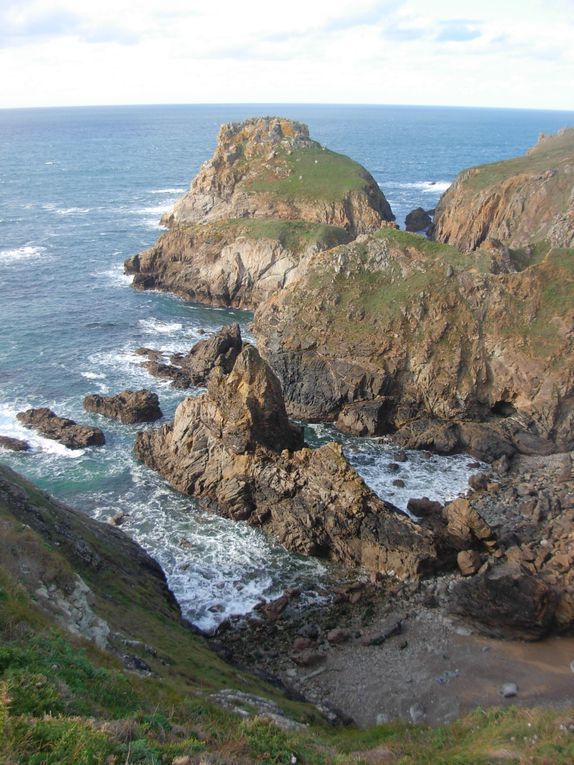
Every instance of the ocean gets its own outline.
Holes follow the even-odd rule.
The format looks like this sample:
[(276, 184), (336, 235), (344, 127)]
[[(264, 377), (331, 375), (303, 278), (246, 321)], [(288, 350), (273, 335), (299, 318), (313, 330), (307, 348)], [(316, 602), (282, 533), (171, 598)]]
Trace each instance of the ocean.
[[(250, 313), (193, 305), (170, 295), (132, 290), (121, 265), (127, 257), (151, 245), (160, 233), (159, 218), (170, 208), (214, 148), (219, 124), (260, 115), (280, 115), (306, 122), (314, 139), (361, 162), (381, 185), (401, 226), (412, 207), (433, 208), (458, 171), (471, 165), (508, 158), (524, 152), (540, 135), (574, 124), (574, 113), (429, 107), (270, 105), (203, 105), (0, 110), (0, 434), (25, 438), (34, 446), (30, 453), (1, 452), (1, 459), (57, 497), (104, 521), (119, 511), (128, 513), (124, 528), (159, 560), (187, 618), (208, 631), (229, 615), (249, 612), (260, 599), (277, 597), (287, 585), (302, 587), (310, 598), (319, 597), (333, 574), (322, 562), (292, 555), (250, 527), (201, 512), (193, 500), (173, 492), (160, 477), (136, 462), (131, 451), (136, 428), (86, 414), (81, 407), (85, 394), (146, 387), (157, 392), (168, 419), (184, 394), (142, 371), (134, 351), (140, 345), (185, 352), (197, 339), (231, 321), (238, 321), (248, 337)], [(470, 471), (468, 456), (424, 459), (414, 452), (398, 474), (386, 469), (394, 454), (392, 444), (342, 436), (326, 425), (309, 427), (307, 436), (313, 445), (334, 437), (343, 441), (348, 457), (378, 494), (404, 508), (410, 495), (446, 500), (464, 492)], [(16, 412), (32, 406), (49, 406), (61, 415), (104, 428), (107, 446), (74, 452), (22, 428), (15, 419)], [(398, 476), (406, 481), (404, 490), (391, 484)]]

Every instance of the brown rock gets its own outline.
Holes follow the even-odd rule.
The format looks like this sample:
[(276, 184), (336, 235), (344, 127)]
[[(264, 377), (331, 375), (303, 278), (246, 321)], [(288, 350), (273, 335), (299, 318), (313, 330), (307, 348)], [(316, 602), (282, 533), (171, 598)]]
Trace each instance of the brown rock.
[(387, 399), (383, 397), (370, 401), (347, 404), (340, 412), (335, 423), (336, 427), (344, 432), (359, 436), (378, 436), (390, 432), (390, 426), (387, 417)]
[(469, 485), (473, 491), (482, 491), (487, 489), (489, 481), (489, 476), (485, 473), (477, 473), (470, 476), (468, 481)]
[(453, 589), (449, 606), (452, 612), (472, 619), (480, 630), (495, 637), (508, 637), (514, 639), (534, 640), (542, 637), (550, 631), (555, 614), (557, 599), (552, 589), (539, 578), (531, 575), (518, 566), (499, 564), (491, 570), (468, 579), (461, 580)]
[(83, 404), (85, 410), (118, 420), (124, 424), (131, 424), (154, 421), (162, 417), (157, 394), (144, 389), (137, 391), (125, 390), (116, 395), (108, 396), (92, 394), (85, 397)]
[(351, 638), (351, 633), (347, 630), (340, 628), (334, 628), (327, 633), (326, 638), (329, 643), (334, 644), (339, 644), (347, 641)]
[(486, 543), (493, 539), (493, 531), (485, 520), (480, 515), (468, 499), (460, 498), (447, 504), (443, 511), (445, 519), (447, 523), (446, 534), (451, 544), (464, 550), (470, 545), (478, 543)]
[(422, 517), (426, 517), (441, 513), (443, 506), (440, 502), (433, 501), (426, 497), (420, 498), (409, 498), (407, 505), (407, 509), (415, 515)]
[(12, 451), (27, 451), (31, 448), (29, 443), (27, 441), (19, 439), (6, 436), (0, 435), (0, 447)]
[(318, 449), (303, 448), (302, 429), (289, 422), (278, 380), (253, 346), (245, 346), (228, 375), (216, 367), (209, 380), (207, 393), (199, 397), (185, 399), (178, 407), (173, 424), (138, 434), (135, 445), (136, 455), (149, 466), (159, 471), (174, 487), (185, 493), (212, 500), (214, 509), (228, 517), (245, 519), (272, 534), (289, 549), (306, 554), (314, 554), (371, 570), (392, 571), (399, 577), (417, 577), (434, 568), (438, 562), (432, 535), (376, 496), (349, 465), (339, 444), (328, 444)]
[(458, 552), (457, 556), (457, 564), (462, 575), (465, 576), (470, 576), (478, 572), (478, 571), (481, 566), (481, 560), (480, 553), (475, 550), (466, 550)]
[(405, 230), (409, 232), (415, 232), (415, 233), (427, 231), (432, 224), (432, 219), (428, 212), (421, 207), (417, 207), (407, 214), (405, 221)]
[(105, 444), (104, 434), (99, 428), (88, 426), (80, 425), (69, 419), (60, 417), (48, 408), (38, 408), (24, 411), (17, 414), (17, 418), (24, 426), (38, 430), (44, 437), (58, 441), (68, 448), (77, 449)]

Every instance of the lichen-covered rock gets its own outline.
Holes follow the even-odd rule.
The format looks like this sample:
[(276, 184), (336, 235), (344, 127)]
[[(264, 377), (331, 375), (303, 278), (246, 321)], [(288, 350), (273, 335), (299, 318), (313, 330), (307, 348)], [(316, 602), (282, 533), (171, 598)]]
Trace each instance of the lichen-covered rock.
[(552, 247), (574, 247), (574, 129), (566, 129), (553, 136), (542, 136), (538, 144), (522, 157), (464, 170), (442, 197), (436, 209), (433, 237), (438, 241), (454, 245), (462, 250), (469, 251), (480, 247), (486, 239), (498, 240), (516, 250), (522, 250), (520, 256), (524, 263), (536, 262), (542, 251), (548, 251)]
[(209, 304), (251, 308), (297, 279), (303, 262), (313, 253), (351, 240), (358, 232), (373, 231), (395, 219), (378, 185), (365, 169), (348, 158), (325, 149), (310, 139), (306, 126), (280, 118), (259, 118), (222, 126), (214, 156), (201, 167), (189, 190), (162, 221), (170, 228), (151, 248), (128, 259), (125, 264), (126, 273), (133, 274), (134, 288), (167, 290), (191, 300)]
[(304, 448), (301, 429), (288, 421), (279, 381), (252, 346), (245, 346), (237, 359), (233, 369), (227, 376), (220, 367), (211, 372), (206, 395), (184, 400), (178, 407), (173, 424), (138, 434), (135, 447), (137, 456), (160, 473), (176, 488), (185, 493), (210, 500), (215, 510), (234, 519), (245, 519), (276, 537), (286, 547), (298, 552), (331, 558), (352, 566), (362, 565), (371, 570), (393, 572), (402, 578), (417, 577), (440, 565), (431, 532), (416, 525), (390, 505), (376, 497), (345, 459), (340, 444), (328, 444), (318, 449)]
[(100, 428), (78, 424), (72, 420), (57, 416), (51, 409), (43, 408), (30, 409), (17, 414), (17, 419), (25, 426), (36, 430), (47, 438), (58, 441), (70, 449), (77, 449), (94, 446), (104, 445), (105, 437)]
[(162, 414), (157, 394), (144, 389), (137, 391), (125, 390), (116, 395), (108, 396), (97, 394), (91, 394), (85, 397), (83, 404), (85, 410), (118, 420), (124, 424), (132, 424), (144, 422), (151, 422), (161, 418)]

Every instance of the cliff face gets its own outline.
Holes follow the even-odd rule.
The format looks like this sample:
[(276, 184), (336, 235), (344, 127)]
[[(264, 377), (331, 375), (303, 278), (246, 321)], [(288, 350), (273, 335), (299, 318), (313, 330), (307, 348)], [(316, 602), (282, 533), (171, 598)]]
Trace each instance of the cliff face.
[(162, 221), (170, 230), (150, 249), (126, 261), (126, 271), (134, 275), (134, 287), (170, 290), (195, 301), (213, 304), (251, 307), (291, 282), (299, 265), (311, 253), (351, 239), (359, 233), (375, 230), (395, 220), (390, 207), (375, 181), (362, 166), (346, 157), (328, 150), (309, 138), (307, 126), (280, 118), (261, 118), (221, 126), (214, 156), (203, 165), (190, 188)]
[(531, 262), (552, 247), (574, 247), (574, 129), (566, 129), (553, 136), (544, 137), (523, 157), (481, 166), (463, 171), (441, 199), (436, 209), (433, 238), (466, 251), (474, 250), (488, 239), (499, 240), (510, 248), (523, 251), (522, 257)]
[(217, 305), (251, 308), (296, 279), (302, 261), (315, 252), (350, 240), (350, 236), (344, 229), (322, 224), (312, 224), (301, 221), (283, 221), (267, 219), (245, 219), (190, 225), (176, 225), (166, 233), (149, 249), (127, 260), (125, 264), (126, 273), (134, 275), (133, 286), (139, 289), (159, 289), (168, 291), (195, 302)]
[(387, 229), (327, 252), (314, 255), (304, 276), (296, 283), (261, 306), (255, 314), (254, 329), (261, 351), (280, 378), (289, 410), (294, 416), (313, 420), (341, 418), (348, 424), (358, 417), (352, 409), (364, 401), (377, 401), (378, 433), (400, 427), (416, 416), (451, 420), (491, 420), (504, 425), (511, 441), (518, 426), (524, 431), (523, 448), (537, 448), (536, 439), (549, 439), (561, 448), (572, 448), (574, 413), (574, 315), (573, 300), (574, 261), (571, 250), (553, 249), (542, 262), (521, 272), (493, 274), (490, 253), (482, 251), (470, 256), (415, 236)]

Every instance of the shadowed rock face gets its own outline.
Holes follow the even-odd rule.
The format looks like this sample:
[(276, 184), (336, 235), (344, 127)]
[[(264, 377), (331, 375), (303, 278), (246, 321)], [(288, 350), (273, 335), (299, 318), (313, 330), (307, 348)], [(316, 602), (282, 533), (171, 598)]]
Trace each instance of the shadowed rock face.
[(201, 303), (251, 308), (295, 280), (306, 258), (316, 252), (351, 240), (357, 233), (376, 230), (394, 220), (392, 212), (378, 185), (365, 169), (350, 159), (325, 149), (310, 139), (306, 125), (279, 118), (259, 118), (221, 126), (214, 156), (203, 165), (188, 191), (161, 221), (170, 229), (151, 248), (128, 259), (125, 264), (126, 272), (134, 275), (133, 286), (140, 289), (163, 289)]
[(373, 494), (347, 462), (339, 444), (329, 444), (316, 450), (304, 448), (302, 430), (288, 421), (279, 381), (252, 346), (245, 346), (228, 376), (219, 367), (211, 374), (206, 395), (184, 400), (177, 409), (173, 424), (138, 434), (135, 447), (137, 456), (160, 473), (179, 491), (212, 501), (221, 514), (237, 519), (245, 519), (273, 535), (288, 548), (298, 552), (323, 556), (354, 566), (362, 565), (372, 570), (394, 571), (400, 577), (417, 577), (438, 565), (437, 552), (430, 532), (417, 526)]
[(436, 209), (433, 237), (438, 241), (450, 244), (468, 252), (479, 247), (488, 239), (497, 240), (512, 248), (524, 249), (526, 258), (534, 253), (532, 247), (545, 243), (546, 251), (551, 247), (574, 247), (574, 129), (566, 129), (553, 136), (545, 136), (523, 157), (464, 170), (441, 199)]
[(105, 444), (104, 434), (99, 428), (77, 424), (72, 420), (58, 416), (48, 408), (38, 408), (24, 411), (17, 414), (17, 419), (25, 426), (36, 430), (46, 437), (58, 441), (68, 448), (77, 449)]

